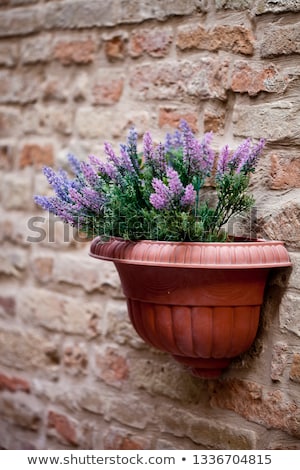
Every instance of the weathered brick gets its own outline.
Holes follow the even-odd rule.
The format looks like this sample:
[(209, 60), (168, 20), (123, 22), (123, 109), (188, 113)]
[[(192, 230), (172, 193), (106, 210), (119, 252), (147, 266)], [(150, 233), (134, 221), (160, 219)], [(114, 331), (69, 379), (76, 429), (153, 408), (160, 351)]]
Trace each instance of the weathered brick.
[(37, 375), (45, 374), (52, 378), (56, 375), (58, 368), (57, 346), (52, 342), (47, 339), (40, 334), (33, 333), (28, 331), (22, 333), (18, 331), (0, 330), (0, 363), (5, 366), (13, 370), (24, 370), (33, 372)]
[(233, 131), (235, 136), (258, 138), (264, 137), (267, 141), (274, 142), (286, 141), (296, 143), (300, 143), (299, 129), (300, 119), (297, 105), (287, 101), (260, 104), (258, 105), (244, 105), (240, 107), (236, 107), (233, 116)]
[(207, 132), (213, 131), (215, 133), (222, 134), (224, 130), (226, 119), (226, 115), (225, 111), (220, 109), (221, 110), (212, 109), (208, 108), (210, 109), (206, 109), (204, 113), (203, 120), (204, 131)]
[(121, 394), (118, 395), (110, 396), (108, 404), (108, 409), (104, 418), (110, 421), (111, 420), (115, 420), (120, 423), (140, 430), (144, 430), (146, 428), (147, 424), (153, 422), (155, 415), (155, 411), (153, 402), (144, 402), (142, 408), (140, 405), (141, 402), (139, 398), (132, 395), (126, 395), (126, 406), (124, 406), (124, 399)]
[(138, 336), (130, 322), (128, 316), (127, 308), (125, 302), (115, 301), (109, 300), (105, 308), (106, 319), (107, 321), (105, 334), (115, 342), (122, 345), (124, 344), (128, 344), (134, 348), (140, 349), (144, 349), (146, 347), (144, 341)]
[(10, 42), (12, 41), (1, 41), (0, 46), (0, 65), (2, 65), (8, 67), (12, 67), (16, 65), (18, 58), (18, 49), (16, 44), (12, 43)]
[(100, 139), (104, 139), (108, 140), (110, 137), (112, 132), (111, 117), (111, 111), (101, 111), (91, 107), (84, 106), (77, 109), (75, 120), (75, 127), (81, 137), (87, 139), (91, 139), (95, 138)]
[(43, 35), (39, 35), (38, 39), (35, 37), (24, 38), (21, 43), (20, 52), (20, 58), (22, 64), (35, 64), (40, 62), (44, 63), (50, 61), (52, 57), (52, 38), (48, 33)]
[(46, 101), (54, 101), (63, 102), (67, 101), (68, 96), (68, 92), (70, 88), (69, 80), (65, 77), (61, 77), (60, 79), (53, 77), (49, 77), (45, 82), (42, 87), (41, 92), (42, 90), (42, 98)]
[(106, 78), (104, 76), (96, 80), (92, 89), (93, 99), (93, 104), (100, 105), (110, 105), (118, 102), (122, 96), (124, 85), (124, 79), (122, 76), (117, 78), (113, 78), (110, 73)]
[(21, 116), (19, 110), (2, 107), (0, 109), (0, 138), (4, 137), (15, 136), (19, 134), (20, 130), (21, 120)]
[(120, 282), (117, 272), (112, 263), (103, 263), (89, 257), (86, 252), (83, 256), (77, 255), (71, 255), (65, 254), (62, 256), (55, 259), (53, 278), (55, 282), (69, 284), (82, 287), (88, 292), (91, 292), (96, 290), (101, 293), (120, 295)]
[(122, 119), (115, 119), (114, 124), (112, 131), (112, 137), (118, 138), (127, 136), (129, 128), (133, 126), (137, 129), (138, 136), (142, 136), (150, 128), (151, 116), (149, 112), (143, 109), (139, 110), (138, 109), (134, 110), (124, 110), (124, 113), (122, 113)]
[(6, 11), (0, 12), (0, 37), (6, 37), (20, 35), (24, 35), (36, 32), (40, 30), (43, 18), (42, 10), (33, 7), (24, 8), (12, 9)]
[(36, 256), (31, 262), (30, 266), (33, 274), (36, 280), (37, 281), (47, 285), (52, 278), (53, 270), (53, 266), (54, 262), (53, 257), (47, 256)]
[(144, 390), (153, 395), (160, 395), (185, 402), (198, 402), (205, 394), (202, 384), (194, 380), (192, 376), (187, 373), (183, 368), (176, 364), (174, 360), (165, 354), (158, 358), (151, 358), (151, 360), (142, 357), (129, 360), (130, 376), (131, 383), (136, 387)]
[(6, 247), (6, 250), (2, 250), (0, 257), (1, 262), (0, 265), (0, 274), (10, 275), (16, 277), (20, 277), (22, 271), (24, 271), (27, 265), (27, 254), (24, 250), (17, 248), (11, 249)]
[(271, 165), (269, 187), (273, 189), (281, 190), (291, 188), (300, 188), (300, 160), (298, 154), (292, 155), (282, 155), (277, 153), (275, 154), (271, 154), (269, 158), (271, 159)]
[(12, 145), (8, 143), (0, 143), (0, 170), (9, 171), (13, 169), (14, 163), (14, 149)]
[(276, 56), (294, 54), (300, 54), (300, 36), (299, 32), (300, 24), (298, 23), (293, 25), (283, 26), (271, 26), (264, 30), (264, 34), (260, 46), (260, 53), (262, 58), (272, 57)]
[(37, 74), (32, 70), (25, 70), (13, 73), (5, 70), (0, 71), (0, 103), (7, 104), (25, 104), (37, 101), (40, 95), (40, 91), (43, 79), (41, 74)]
[(158, 408), (159, 421), (158, 425), (161, 432), (181, 438), (186, 437), (191, 438), (195, 444), (202, 446), (206, 449), (213, 447), (215, 449), (256, 449), (256, 437), (254, 432), (243, 427), (237, 428), (233, 422), (231, 426), (226, 424), (220, 420), (218, 415), (214, 415), (214, 419), (207, 419), (200, 414), (196, 415), (192, 412), (182, 408), (178, 409), (176, 413), (172, 412), (172, 405), (166, 404)]
[[(300, 289), (300, 254), (298, 253), (293, 253), (293, 252), (289, 254), (291, 259), (292, 267), (290, 274), (289, 272), (288, 281), (288, 287), (291, 288)], [(283, 286), (286, 287), (287, 282), (283, 274), (283, 282), (284, 282)]]
[(155, 28), (150, 30), (151, 29), (141, 30), (135, 31), (131, 34), (129, 42), (128, 49), (130, 56), (135, 58), (139, 57), (145, 53), (152, 57), (165, 57), (169, 52), (173, 39), (173, 34), (170, 28), (165, 29), (159, 28)]
[(198, 116), (196, 112), (190, 111), (181, 110), (173, 107), (161, 107), (159, 110), (158, 122), (160, 127), (168, 126), (174, 128), (178, 128), (179, 124), (182, 119), (186, 121), (189, 125), (193, 132), (198, 133)]
[(129, 433), (128, 431), (117, 428), (109, 428), (105, 435), (103, 437), (103, 450), (137, 450), (150, 449), (150, 446), (146, 444), (146, 439), (144, 439), (140, 436), (135, 434)]
[(104, 48), (107, 59), (112, 62), (124, 59), (126, 54), (126, 38), (122, 35), (117, 35), (110, 38), (106, 39), (105, 38)]
[(284, 331), (288, 331), (294, 333), (300, 339), (300, 327), (298, 319), (298, 309), (300, 294), (291, 292), (288, 291), (283, 297), (282, 300), (279, 311), (280, 317), (280, 328)]
[(70, 297), (43, 289), (33, 288), (25, 289), (19, 294), (17, 308), (18, 313), (25, 322), (41, 326), (50, 331), (64, 332), (70, 334), (85, 335), (89, 319), (94, 313), (100, 317), (103, 310), (102, 304), (93, 303)]
[(17, 6), (22, 5), (26, 5), (36, 3), (38, 3), (39, 0), (9, 0), (11, 5), (15, 5)]
[(78, 400), (78, 406), (84, 410), (86, 410), (94, 414), (100, 415), (104, 415), (106, 411), (109, 400), (107, 398), (103, 393), (99, 394), (98, 390), (95, 389), (95, 387), (84, 387), (80, 396)]
[(254, 67), (243, 61), (235, 63), (231, 81), (231, 87), (234, 92), (247, 93), (251, 96), (254, 96), (263, 91), (271, 93), (283, 93), (286, 89), (289, 82), (288, 75), (285, 75), (279, 72), (273, 64), (263, 68)]
[(184, 3), (180, 0), (166, 1), (162, 4), (160, 0), (147, 0), (142, 3), (138, 0), (132, 0), (129, 2), (123, 2), (119, 18), (119, 22), (126, 23), (128, 22), (133, 23), (140, 22), (149, 19), (157, 19), (161, 20), (165, 19), (169, 16), (183, 16), (191, 14), (196, 10), (200, 10), (205, 11), (206, 7), (204, 2), (200, 2), (196, 0), (186, 0)]
[(103, 352), (98, 352), (96, 355), (96, 375), (106, 383), (120, 388), (122, 384), (128, 377), (129, 370), (127, 360), (123, 355), (119, 354), (117, 350), (112, 348), (108, 348)]
[(280, 240), (284, 241), (288, 247), (298, 249), (300, 248), (300, 208), (298, 204), (292, 202), (282, 206), (280, 212), (276, 212), (272, 217), (266, 217), (262, 216), (258, 218), (258, 226), (262, 237), (273, 240)]
[(270, 12), (271, 13), (292, 12), (296, 12), (300, 11), (300, 4), (298, 0), (257, 0), (253, 9), (254, 13), (258, 15)]
[(203, 26), (196, 24), (198, 25), (184, 25), (178, 29), (177, 47), (182, 50), (194, 48), (202, 50), (214, 51), (221, 50), (230, 51), (247, 55), (252, 55), (254, 51), (254, 39), (252, 31), (242, 26), (223, 25), (217, 26), (210, 30), (206, 30)]
[(39, 448), (36, 444), (38, 437), (37, 433), (20, 427), (13, 423), (2, 420), (1, 419), (0, 435), (1, 449), (14, 450), (35, 450)]
[(85, 346), (81, 344), (69, 344), (65, 346), (63, 353), (63, 364), (66, 372), (74, 376), (82, 375), (87, 373), (88, 359), (87, 351)]
[(0, 295), (0, 316), (14, 316), (15, 314), (15, 307), (16, 303), (15, 301), (15, 297), (14, 297), (10, 295)]
[(76, 430), (77, 423), (66, 416), (62, 414), (55, 412), (51, 410), (48, 414), (48, 429), (50, 432), (53, 428), (61, 439), (62, 438), (63, 442), (67, 442), (75, 446), (79, 445), (78, 444), (77, 428)]
[(280, 390), (274, 390), (270, 391), (266, 390), (260, 385), (253, 382), (245, 381), (237, 379), (229, 379), (221, 382), (217, 380), (212, 386), (212, 397), (210, 402), (213, 407), (230, 410), (242, 416), (248, 420), (264, 426), (270, 429), (279, 429), (299, 438), (300, 434), (299, 422), (300, 416), (300, 411), (296, 402), (288, 400)]
[(253, 0), (216, 0), (216, 6), (218, 10), (224, 9), (243, 10), (249, 9), (249, 8), (253, 6)]
[(205, 100), (211, 98), (216, 98), (224, 101), (227, 97), (226, 93), (228, 77), (228, 61), (221, 62), (217, 59), (208, 57), (199, 59), (198, 63), (187, 61), (171, 62), (169, 61), (153, 65), (147, 64), (138, 65), (131, 70), (130, 79), (130, 85), (138, 99), (173, 99), (182, 100), (190, 96)]
[(19, 377), (10, 376), (0, 373), (0, 390), (7, 390), (11, 392), (15, 392), (20, 391), (27, 393), (31, 392), (30, 391), (30, 384), (25, 380)]
[(282, 377), (287, 365), (287, 361), (288, 357), (287, 353), (288, 351), (288, 347), (286, 343), (279, 342), (274, 345), (272, 354), (271, 371), (271, 379), (275, 381), (281, 381)]
[(57, 42), (54, 48), (54, 58), (56, 59), (64, 65), (79, 64), (83, 65), (93, 62), (95, 58), (95, 54), (97, 50), (97, 44), (93, 39), (89, 38), (85, 40), (61, 41)]
[(42, 145), (35, 143), (28, 143), (23, 146), (20, 157), (19, 162), (19, 167), (22, 168), (32, 165), (37, 168), (41, 168), (43, 166), (49, 166), (53, 165), (54, 161), (54, 157), (53, 148), (51, 144)]
[(17, 425), (32, 431), (37, 431), (40, 427), (42, 419), (42, 407), (32, 399), (29, 401), (27, 397), (19, 396), (18, 398), (6, 395), (2, 395), (0, 398), (0, 402), (1, 416), (5, 421), (12, 422)]
[(19, 173), (9, 173), (4, 175), (2, 185), (2, 199), (3, 207), (8, 210), (25, 210), (32, 205), (32, 199), (31, 182), (25, 172), (21, 172)]
[(289, 376), (291, 380), (297, 383), (300, 383), (300, 355), (299, 353), (295, 353), (293, 356), (293, 358)]

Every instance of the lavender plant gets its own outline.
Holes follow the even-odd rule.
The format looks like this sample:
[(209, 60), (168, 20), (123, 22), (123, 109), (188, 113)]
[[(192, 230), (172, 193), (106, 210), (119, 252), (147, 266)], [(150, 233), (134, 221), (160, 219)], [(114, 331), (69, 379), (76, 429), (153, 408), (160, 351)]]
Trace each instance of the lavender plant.
[[(89, 157), (89, 162), (80, 162), (73, 156), (68, 156), (73, 178), (61, 169), (56, 173), (49, 167), (44, 168), (44, 173), (54, 192), (53, 196), (35, 196), (35, 202), (44, 209), (60, 217), (64, 222), (72, 225), (89, 235), (115, 236), (133, 240), (145, 239), (175, 241), (226, 241), (228, 236), (223, 227), (232, 216), (249, 210), (254, 203), (254, 198), (247, 192), (251, 175), (254, 171), (264, 145), (264, 139), (253, 145), (248, 137), (233, 153), (227, 146), (222, 148), (217, 159), (211, 145), (213, 136), (211, 132), (205, 134), (201, 140), (197, 139), (185, 121), (181, 121), (180, 128), (173, 135), (167, 134), (165, 142), (155, 145), (149, 132), (144, 135), (142, 152), (138, 152), (136, 131), (131, 128), (126, 144), (121, 144), (118, 156), (109, 143), (105, 143), (104, 150), (106, 157), (106, 163), (93, 155)], [(204, 186), (208, 179), (215, 190), (215, 200), (208, 199)]]

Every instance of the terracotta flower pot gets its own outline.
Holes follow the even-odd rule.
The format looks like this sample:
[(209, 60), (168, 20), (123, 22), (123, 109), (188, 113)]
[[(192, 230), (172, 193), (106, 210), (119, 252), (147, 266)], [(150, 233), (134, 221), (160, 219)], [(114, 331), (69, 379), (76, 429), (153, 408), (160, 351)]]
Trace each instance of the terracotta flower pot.
[(204, 378), (218, 377), (230, 363), (232, 358), (246, 351), (251, 345), (256, 336), (266, 280), (270, 269), (276, 267), (290, 266), (289, 255), (282, 242), (261, 240), (255, 241), (220, 243), (190, 243), (151, 241), (140, 241), (134, 242), (115, 239), (105, 242), (98, 237), (92, 242), (90, 253), (93, 257), (105, 260), (113, 261), (119, 273), (124, 293), (127, 299), (129, 315), (133, 325), (139, 335), (149, 344), (160, 350), (168, 352), (179, 362), (190, 369), (194, 375)]

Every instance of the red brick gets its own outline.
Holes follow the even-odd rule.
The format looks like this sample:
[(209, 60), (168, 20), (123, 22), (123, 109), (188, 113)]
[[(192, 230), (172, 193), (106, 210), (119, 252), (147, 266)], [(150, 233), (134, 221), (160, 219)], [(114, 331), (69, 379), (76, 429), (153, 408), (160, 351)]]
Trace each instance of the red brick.
[(94, 61), (96, 49), (97, 49), (95, 41), (88, 39), (83, 41), (74, 41), (66, 42), (62, 41), (57, 43), (54, 50), (54, 58), (60, 61), (63, 65), (80, 64), (88, 64)]
[(226, 116), (225, 111), (222, 110), (218, 111), (206, 110), (204, 113), (204, 122), (203, 120), (204, 128), (204, 132), (207, 132), (212, 131), (215, 133), (223, 133), (222, 131), (224, 130), (225, 124), (225, 120)]
[(235, 53), (240, 53), (246, 55), (252, 55), (254, 51), (254, 38), (251, 31), (243, 26), (235, 26), (223, 25), (217, 26), (211, 30), (207, 30), (199, 25), (186, 25), (178, 29), (177, 47), (182, 50), (194, 48), (202, 50), (216, 51), (219, 50), (231, 51)]
[(218, 381), (214, 382), (211, 386), (212, 394), (210, 402), (213, 407), (229, 410), (233, 411), (248, 420), (261, 425), (269, 429), (276, 429), (284, 431), (300, 439), (300, 430), (299, 426), (300, 410), (296, 402), (287, 399), (280, 390), (274, 390), (270, 391), (264, 390), (262, 386), (253, 382), (245, 381), (237, 379), (229, 379), (222, 382)]
[(38, 168), (45, 165), (53, 165), (54, 159), (53, 149), (51, 145), (46, 145), (42, 146), (38, 144), (25, 144), (22, 148), (19, 163), (19, 168), (23, 168), (27, 166), (32, 165)]
[(132, 33), (129, 43), (129, 54), (133, 57), (138, 57), (145, 53), (146, 53), (152, 57), (165, 57), (168, 53), (173, 40), (173, 35), (171, 29), (167, 29), (163, 30), (160, 28), (155, 29), (136, 31)]
[(288, 76), (282, 76), (273, 64), (263, 68), (259, 68), (251, 66), (246, 62), (242, 61), (235, 64), (232, 76), (231, 87), (234, 92), (248, 93), (250, 96), (254, 96), (263, 91), (277, 93), (285, 91), (288, 84)]
[(178, 110), (175, 108), (160, 108), (159, 113), (158, 122), (160, 127), (169, 126), (174, 128), (178, 128), (181, 119), (184, 119), (195, 133), (198, 132), (198, 117), (196, 113), (186, 111), (186, 112)]
[(279, 190), (293, 188), (300, 188), (300, 162), (299, 155), (290, 155), (285, 157), (275, 154), (270, 155), (271, 161), (271, 169), (270, 174), (271, 178), (269, 184), (271, 189)]
[(28, 382), (22, 378), (4, 375), (5, 374), (0, 373), (0, 390), (7, 390), (11, 392), (23, 391), (24, 392), (29, 393), (30, 391), (30, 386)]
[(72, 423), (67, 416), (57, 413), (53, 411), (49, 411), (48, 416), (48, 428), (54, 428), (59, 435), (67, 442), (73, 445), (78, 445), (77, 432), (73, 421)]
[(122, 357), (115, 349), (108, 348), (103, 356), (97, 353), (96, 362), (98, 369), (98, 376), (108, 384), (117, 386), (121, 386), (122, 382), (128, 378), (128, 374), (129, 370), (126, 358)]
[(112, 61), (122, 60), (125, 58), (126, 50), (126, 46), (125, 39), (121, 36), (116, 36), (105, 41), (105, 45), (104, 47), (106, 56), (108, 60), (114, 62)]
[(123, 92), (124, 80), (122, 77), (117, 79), (108, 79), (104, 81), (95, 84), (93, 88), (93, 103), (99, 105), (110, 105), (115, 103), (119, 101)]

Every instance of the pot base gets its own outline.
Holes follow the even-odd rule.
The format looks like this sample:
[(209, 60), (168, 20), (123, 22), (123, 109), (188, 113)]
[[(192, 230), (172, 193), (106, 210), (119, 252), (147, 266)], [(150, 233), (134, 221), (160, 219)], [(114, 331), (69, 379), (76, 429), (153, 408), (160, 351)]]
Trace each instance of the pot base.
[(206, 379), (212, 379), (220, 377), (224, 371), (229, 365), (231, 363), (231, 359), (224, 358), (220, 359), (210, 358), (205, 359), (173, 355), (173, 358), (178, 362), (183, 365), (196, 377)]

